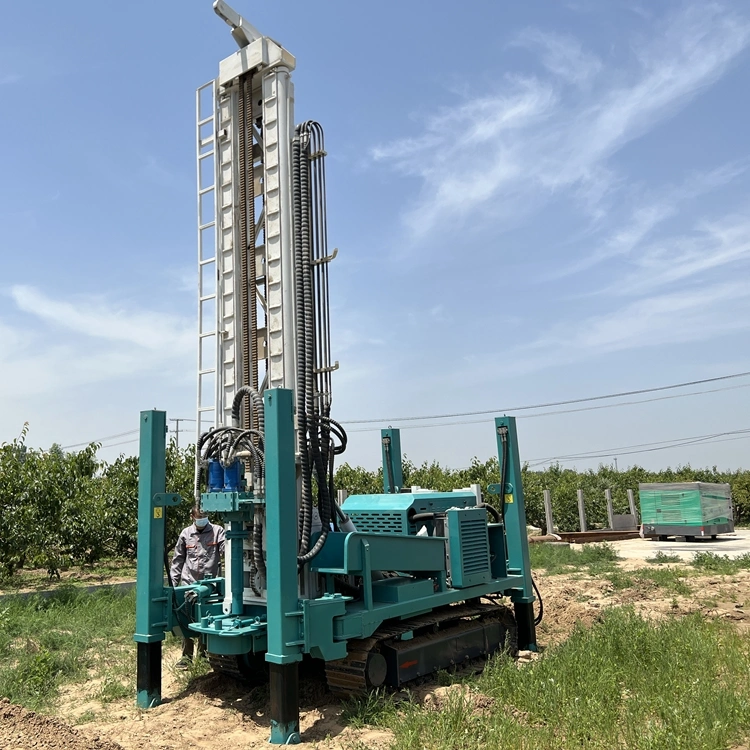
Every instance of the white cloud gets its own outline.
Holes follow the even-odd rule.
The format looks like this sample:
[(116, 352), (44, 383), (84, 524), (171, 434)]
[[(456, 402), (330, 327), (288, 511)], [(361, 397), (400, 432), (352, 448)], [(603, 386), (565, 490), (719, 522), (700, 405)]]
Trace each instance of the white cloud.
[[(651, 39), (634, 47), (628, 70), (613, 64), (601, 70), (599, 61), (567, 37), (536, 31), (525, 31), (525, 43), (541, 50), (541, 62), (554, 74), (547, 80), (507, 76), (501, 89), (490, 95), (471, 99), (425, 118), (423, 133), (376, 147), (371, 158), (422, 180), (421, 198), (403, 216), (413, 237), (418, 239), (449, 222), (489, 209), (495, 219), (526, 213), (562, 190), (569, 190), (592, 215), (600, 215), (602, 202), (617, 185), (618, 177), (608, 160), (625, 145), (649, 131), (721, 77), (750, 41), (750, 23), (711, 4), (691, 8), (659, 25), (654, 24)], [(565, 82), (593, 82), (589, 90), (565, 90)], [(659, 219), (643, 216), (645, 224)]]
[(602, 62), (597, 56), (585, 51), (580, 43), (574, 38), (551, 32), (544, 32), (538, 29), (530, 28), (519, 34), (513, 44), (535, 51), (539, 51), (542, 64), (551, 73), (569, 83), (581, 86), (589, 83), (602, 69)]
[(743, 282), (728, 282), (656, 295), (634, 301), (613, 311), (594, 315), (575, 321), (559, 322), (529, 344), (517, 348), (505, 359), (511, 364), (501, 367), (507, 374), (518, 374), (597, 357), (607, 353), (704, 340), (750, 329), (750, 286)]
[(615, 257), (629, 256), (635, 252), (655, 229), (665, 221), (677, 215), (687, 203), (728, 184), (747, 171), (747, 163), (733, 162), (708, 172), (691, 175), (678, 186), (662, 186), (656, 190), (638, 186), (637, 192), (639, 196), (627, 219), (613, 229), (609, 229), (603, 239), (594, 241), (594, 250), (573, 263), (569, 266), (558, 271), (556, 275), (565, 275), (587, 269), (599, 263)]
[[(386, 161), (405, 173), (420, 176), (424, 183), (424, 199), (416, 209), (407, 213), (405, 222), (415, 236), (425, 235), (443, 219), (455, 214), (464, 215), (484, 204), (499, 191), (523, 180), (523, 155), (515, 144), (524, 140), (523, 133), (547, 118), (555, 106), (556, 94), (551, 87), (536, 80), (517, 78), (511, 81), (508, 92), (467, 102), (461, 106), (444, 111), (428, 120), (425, 134), (416, 139), (405, 139), (373, 149), (372, 156), (377, 161)], [(488, 160), (488, 148), (492, 151)]]
[(13, 326), (0, 320), (0, 365), (3, 389), (0, 397), (12, 399), (68, 389), (101, 382), (117, 382), (135, 375), (159, 370), (173, 378), (193, 377), (196, 338), (191, 321), (161, 312), (107, 305), (102, 299), (82, 297), (74, 301), (53, 299), (34, 287), (17, 285), (11, 288), (10, 295), (17, 307)]
[(693, 233), (675, 237), (659, 242), (652, 243), (640, 250), (638, 258), (634, 260), (635, 270), (609, 289), (610, 292), (628, 295), (649, 293), (656, 289), (696, 278), (707, 279), (709, 273), (728, 266), (734, 266), (750, 260), (750, 221), (744, 216), (729, 216), (719, 221), (701, 223)]
[(32, 286), (16, 285), (11, 288), (11, 295), (19, 309), (34, 316), (56, 328), (66, 329), (72, 332), (113, 342), (127, 342), (144, 349), (166, 353), (177, 353), (184, 352), (194, 345), (195, 334), (183, 319), (161, 313), (128, 310), (124, 307), (112, 308), (97, 299), (82, 299), (75, 302), (54, 300)]

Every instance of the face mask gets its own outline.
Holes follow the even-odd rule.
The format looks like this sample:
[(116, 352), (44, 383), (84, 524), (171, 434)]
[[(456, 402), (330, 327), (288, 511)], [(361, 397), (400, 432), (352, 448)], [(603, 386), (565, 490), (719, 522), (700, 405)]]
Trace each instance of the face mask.
[(206, 527), (206, 526), (209, 522), (209, 520), (206, 516), (202, 518), (193, 519), (195, 524), (198, 529), (202, 529)]

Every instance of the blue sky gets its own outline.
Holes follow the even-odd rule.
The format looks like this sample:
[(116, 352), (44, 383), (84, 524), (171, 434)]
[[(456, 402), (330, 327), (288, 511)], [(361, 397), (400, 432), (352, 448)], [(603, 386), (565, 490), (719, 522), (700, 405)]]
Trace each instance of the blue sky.
[[(335, 374), (334, 413), (343, 422), (379, 417), (396, 426), (398, 417), (500, 409), (695, 380), (750, 370), (750, 148), (747, 140), (750, 10), (745, 3), (603, 3), (587, 0), (542, 5), (504, 2), (414, 2), (389, 5), (346, 3), (236, 3), (236, 9), (295, 54), (296, 120), (318, 119), (326, 129), (330, 242), (341, 251), (331, 270)], [(194, 89), (217, 74), (219, 60), (236, 49), (228, 29), (213, 13), (210, 2), (61, 3), (41, 0), (31, 16), (20, 3), (5, 5), (0, 26), (0, 252), (0, 441), (13, 439), (29, 421), (31, 445), (71, 445), (107, 436), (104, 458), (133, 450), (139, 409), (165, 408), (169, 417), (193, 418), (195, 409), (196, 275), (194, 132)], [(624, 447), (750, 428), (749, 377), (681, 391), (711, 393), (567, 414), (518, 414), (522, 458), (533, 461), (584, 452), (602, 452), (654, 468), (681, 463), (747, 468), (748, 439), (733, 439), (634, 454)], [(402, 444), (409, 457), (462, 466), (495, 450), (491, 420), (468, 416), (403, 431)], [(379, 461), (378, 431), (352, 423), (348, 461), (372, 467)], [(607, 456), (570, 463), (582, 468), (613, 460)]]

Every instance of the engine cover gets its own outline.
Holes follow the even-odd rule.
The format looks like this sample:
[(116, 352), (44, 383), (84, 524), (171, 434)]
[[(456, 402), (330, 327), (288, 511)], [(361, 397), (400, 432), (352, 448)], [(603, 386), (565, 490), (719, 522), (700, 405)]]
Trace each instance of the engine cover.
[(425, 525), (428, 532), (432, 536), (434, 527), (432, 521), (411, 521), (413, 515), (427, 513), (444, 513), (451, 508), (476, 508), (477, 498), (473, 492), (464, 490), (449, 492), (431, 492), (425, 491), (408, 493), (360, 495), (348, 497), (341, 508), (352, 520), (358, 532), (371, 533), (399, 533), (414, 536)]

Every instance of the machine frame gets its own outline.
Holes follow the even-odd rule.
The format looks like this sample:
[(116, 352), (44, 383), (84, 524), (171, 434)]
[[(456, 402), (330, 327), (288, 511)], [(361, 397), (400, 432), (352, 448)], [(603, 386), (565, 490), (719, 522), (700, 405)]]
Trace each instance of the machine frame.
[[(229, 26), (240, 49), (220, 63), (218, 77), (197, 92), (198, 267), (199, 271), (198, 422), (194, 502), (226, 524), (225, 574), (184, 587), (165, 580), (165, 515), (183, 499), (166, 489), (166, 414), (157, 410), (141, 412), (136, 640), (138, 705), (146, 709), (161, 702), (161, 645), (168, 632), (202, 639), (215, 669), (270, 681), (272, 744), (299, 742), (298, 665), (304, 656), (324, 660), (330, 688), (343, 696), (385, 684), (397, 686), (433, 670), (502, 649), (536, 649), (534, 602), (515, 418), (502, 415), (494, 420), (501, 479), (499, 484), (444, 493), (405, 489), (399, 430), (382, 430), (383, 494), (349, 497), (338, 505), (333, 480), (333, 460), (345, 447), (345, 431), (330, 416), (332, 371), (328, 314), (328, 266), (337, 254), (327, 250), (323, 130), (313, 121), (293, 127), (293, 55), (262, 34), (221, 0), (215, 1), (214, 10)], [(513, 603), (513, 613), (497, 601), (501, 596)]]

